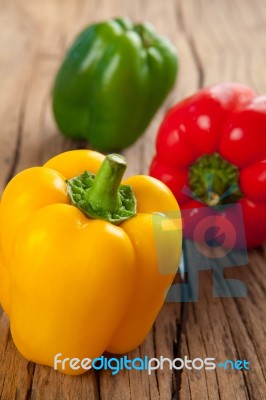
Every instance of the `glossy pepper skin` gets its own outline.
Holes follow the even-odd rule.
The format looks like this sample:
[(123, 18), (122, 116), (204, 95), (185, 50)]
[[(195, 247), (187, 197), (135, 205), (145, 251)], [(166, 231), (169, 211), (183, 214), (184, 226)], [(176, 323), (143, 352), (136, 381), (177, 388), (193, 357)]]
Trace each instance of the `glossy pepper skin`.
[[(257, 96), (249, 87), (235, 83), (223, 83), (202, 90), (176, 105), (169, 111), (160, 127), (157, 138), (157, 152), (150, 169), (150, 174), (164, 182), (172, 190), (182, 209), (190, 209), (191, 213), (186, 215), (184, 235), (191, 237), (191, 233), (198, 222), (197, 217), (201, 214), (200, 210), (204, 205), (215, 206), (236, 203), (241, 204), (245, 229), (246, 243), (248, 248), (261, 245), (266, 239), (266, 96)], [(224, 209), (224, 218), (234, 218), (230, 206)], [(211, 182), (207, 181), (211, 175)]]
[(173, 86), (177, 75), (177, 57), (175, 47), (164, 37), (158, 35), (150, 23), (134, 24), (127, 18), (117, 18), (89, 26), (77, 37), (66, 56), (56, 78), (53, 91), (53, 108), (55, 119), (61, 132), (72, 139), (87, 139), (95, 148), (106, 151), (121, 149), (131, 145), (144, 132), (155, 113), (162, 103)]
[[(105, 192), (100, 186), (113, 167), (121, 169), (120, 161), (124, 162), (121, 156), (112, 164), (109, 157), (107, 168), (102, 154), (87, 150), (77, 150), (61, 154), (51, 159), (42, 167), (35, 167), (22, 171), (10, 181), (3, 194), (0, 206), (1, 227), (0, 232), (1, 247), (0, 256), (0, 298), (1, 304), (10, 317), (12, 337), (19, 351), (29, 360), (46, 365), (53, 366), (55, 354), (62, 353), (62, 358), (96, 358), (106, 351), (117, 353), (127, 352), (140, 344), (148, 333), (164, 301), (165, 293), (172, 281), (176, 272), (181, 251), (181, 230), (176, 231), (175, 239), (168, 247), (170, 267), (162, 273), (158, 269), (155, 244), (152, 212), (179, 210), (176, 200), (168, 188), (158, 180), (145, 176), (134, 176), (122, 183), (130, 186), (137, 202), (137, 212), (117, 226), (105, 219), (89, 218), (70, 200), (68, 181), (88, 170), (98, 177), (101, 170), (102, 175), (97, 184), (97, 190), (102, 190), (100, 201), (109, 196), (112, 185)], [(87, 371), (83, 369), (73, 370), (67, 363), (63, 373), (79, 374)], [(112, 181), (118, 183), (119, 177)], [(99, 209), (100, 218), (103, 210)]]

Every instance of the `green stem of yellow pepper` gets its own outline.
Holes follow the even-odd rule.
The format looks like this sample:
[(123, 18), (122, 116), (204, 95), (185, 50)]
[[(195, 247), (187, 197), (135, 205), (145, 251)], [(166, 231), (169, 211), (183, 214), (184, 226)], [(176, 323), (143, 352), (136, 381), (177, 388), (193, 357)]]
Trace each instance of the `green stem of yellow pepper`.
[(96, 175), (91, 174), (90, 172), (86, 171), (81, 175), (67, 181), (68, 191), (72, 204), (76, 206), (90, 218), (104, 219), (114, 224), (118, 224), (136, 215), (136, 201), (131, 186), (121, 185), (121, 181), (127, 166), (123, 156), (116, 154), (109, 154), (104, 160), (99, 170)]
[(95, 177), (93, 183), (91, 187), (85, 194), (84, 199), (88, 201), (93, 209), (96, 211), (106, 211), (111, 213), (115, 213), (121, 207), (122, 203), (119, 193), (119, 188), (123, 176), (127, 166), (125, 158), (123, 156), (116, 154), (109, 154), (104, 160), (99, 171), (98, 172)]

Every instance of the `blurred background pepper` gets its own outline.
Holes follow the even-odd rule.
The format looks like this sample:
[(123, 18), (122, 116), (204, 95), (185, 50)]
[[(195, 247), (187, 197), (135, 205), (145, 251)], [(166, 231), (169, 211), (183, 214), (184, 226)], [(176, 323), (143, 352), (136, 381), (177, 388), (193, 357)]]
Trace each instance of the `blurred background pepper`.
[(128, 18), (117, 18), (89, 26), (79, 35), (68, 52), (56, 78), (53, 93), (53, 105), (54, 115), (59, 128), (66, 136), (73, 138), (82, 138), (87, 140), (95, 147), (101, 150), (111, 150), (122, 149), (132, 144), (146, 129), (155, 113), (162, 103), (175, 82), (177, 71), (177, 58), (174, 46), (164, 37), (157, 35), (152, 25), (148, 23), (134, 25)]
[[(150, 174), (166, 183), (176, 196), (181, 208), (195, 210), (204, 206), (217, 207), (227, 204), (239, 203), (242, 208), (247, 248), (261, 245), (266, 239), (266, 136), (265, 132), (266, 120), (266, 96), (258, 96), (247, 86), (235, 83), (223, 83), (204, 89), (173, 107), (168, 113), (161, 125), (157, 139), (157, 152), (150, 169)], [(185, 233), (188, 237), (198, 221), (195, 212), (190, 212), (191, 217), (186, 213)], [(225, 218), (232, 219), (230, 207), (223, 209)]]

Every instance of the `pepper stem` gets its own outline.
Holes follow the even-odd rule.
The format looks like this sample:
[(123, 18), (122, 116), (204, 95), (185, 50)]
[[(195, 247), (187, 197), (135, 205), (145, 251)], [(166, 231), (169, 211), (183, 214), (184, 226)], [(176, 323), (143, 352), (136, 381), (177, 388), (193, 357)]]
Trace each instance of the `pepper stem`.
[(207, 171), (206, 173), (205, 171), (202, 177), (205, 186), (206, 192), (206, 196), (205, 203), (210, 207), (218, 205), (220, 200), (220, 195), (217, 193), (213, 191), (213, 182), (215, 178), (214, 172)]
[(202, 155), (194, 164), (190, 166), (189, 175), (189, 180), (190, 188), (194, 196), (200, 199), (209, 206), (214, 207), (224, 204), (228, 204), (236, 202), (242, 197), (238, 182), (239, 176), (238, 168), (224, 159), (217, 153)]
[(122, 178), (127, 166), (124, 157), (116, 154), (109, 154), (104, 160), (99, 170), (96, 175), (86, 170), (80, 175), (71, 179), (67, 180), (67, 188), (71, 203), (82, 211), (88, 218), (97, 219), (101, 219), (117, 225), (133, 217), (137, 214), (137, 202), (131, 186), (125, 185), (120, 185)]
[(109, 212), (112, 214), (116, 213), (121, 206), (122, 202), (119, 192), (119, 188), (123, 176), (127, 166), (125, 158), (123, 156), (116, 154), (111, 154), (106, 156), (102, 164), (93, 181), (93, 183), (90, 189), (85, 192), (84, 198), (90, 205), (93, 210), (98, 211)]

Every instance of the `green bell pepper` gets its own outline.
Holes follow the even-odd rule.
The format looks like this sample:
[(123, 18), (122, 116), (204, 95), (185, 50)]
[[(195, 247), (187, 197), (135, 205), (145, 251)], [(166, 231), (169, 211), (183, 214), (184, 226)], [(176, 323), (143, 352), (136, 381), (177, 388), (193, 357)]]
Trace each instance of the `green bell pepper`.
[(66, 56), (55, 80), (53, 92), (53, 109), (55, 118), (59, 128), (66, 137), (86, 139), (96, 148), (107, 151), (121, 149), (131, 145), (144, 132), (155, 113), (162, 103), (173, 86), (177, 75), (178, 61), (174, 46), (165, 38), (156, 34), (152, 25), (148, 23), (134, 25), (128, 18), (118, 18), (89, 26), (78, 36)]

